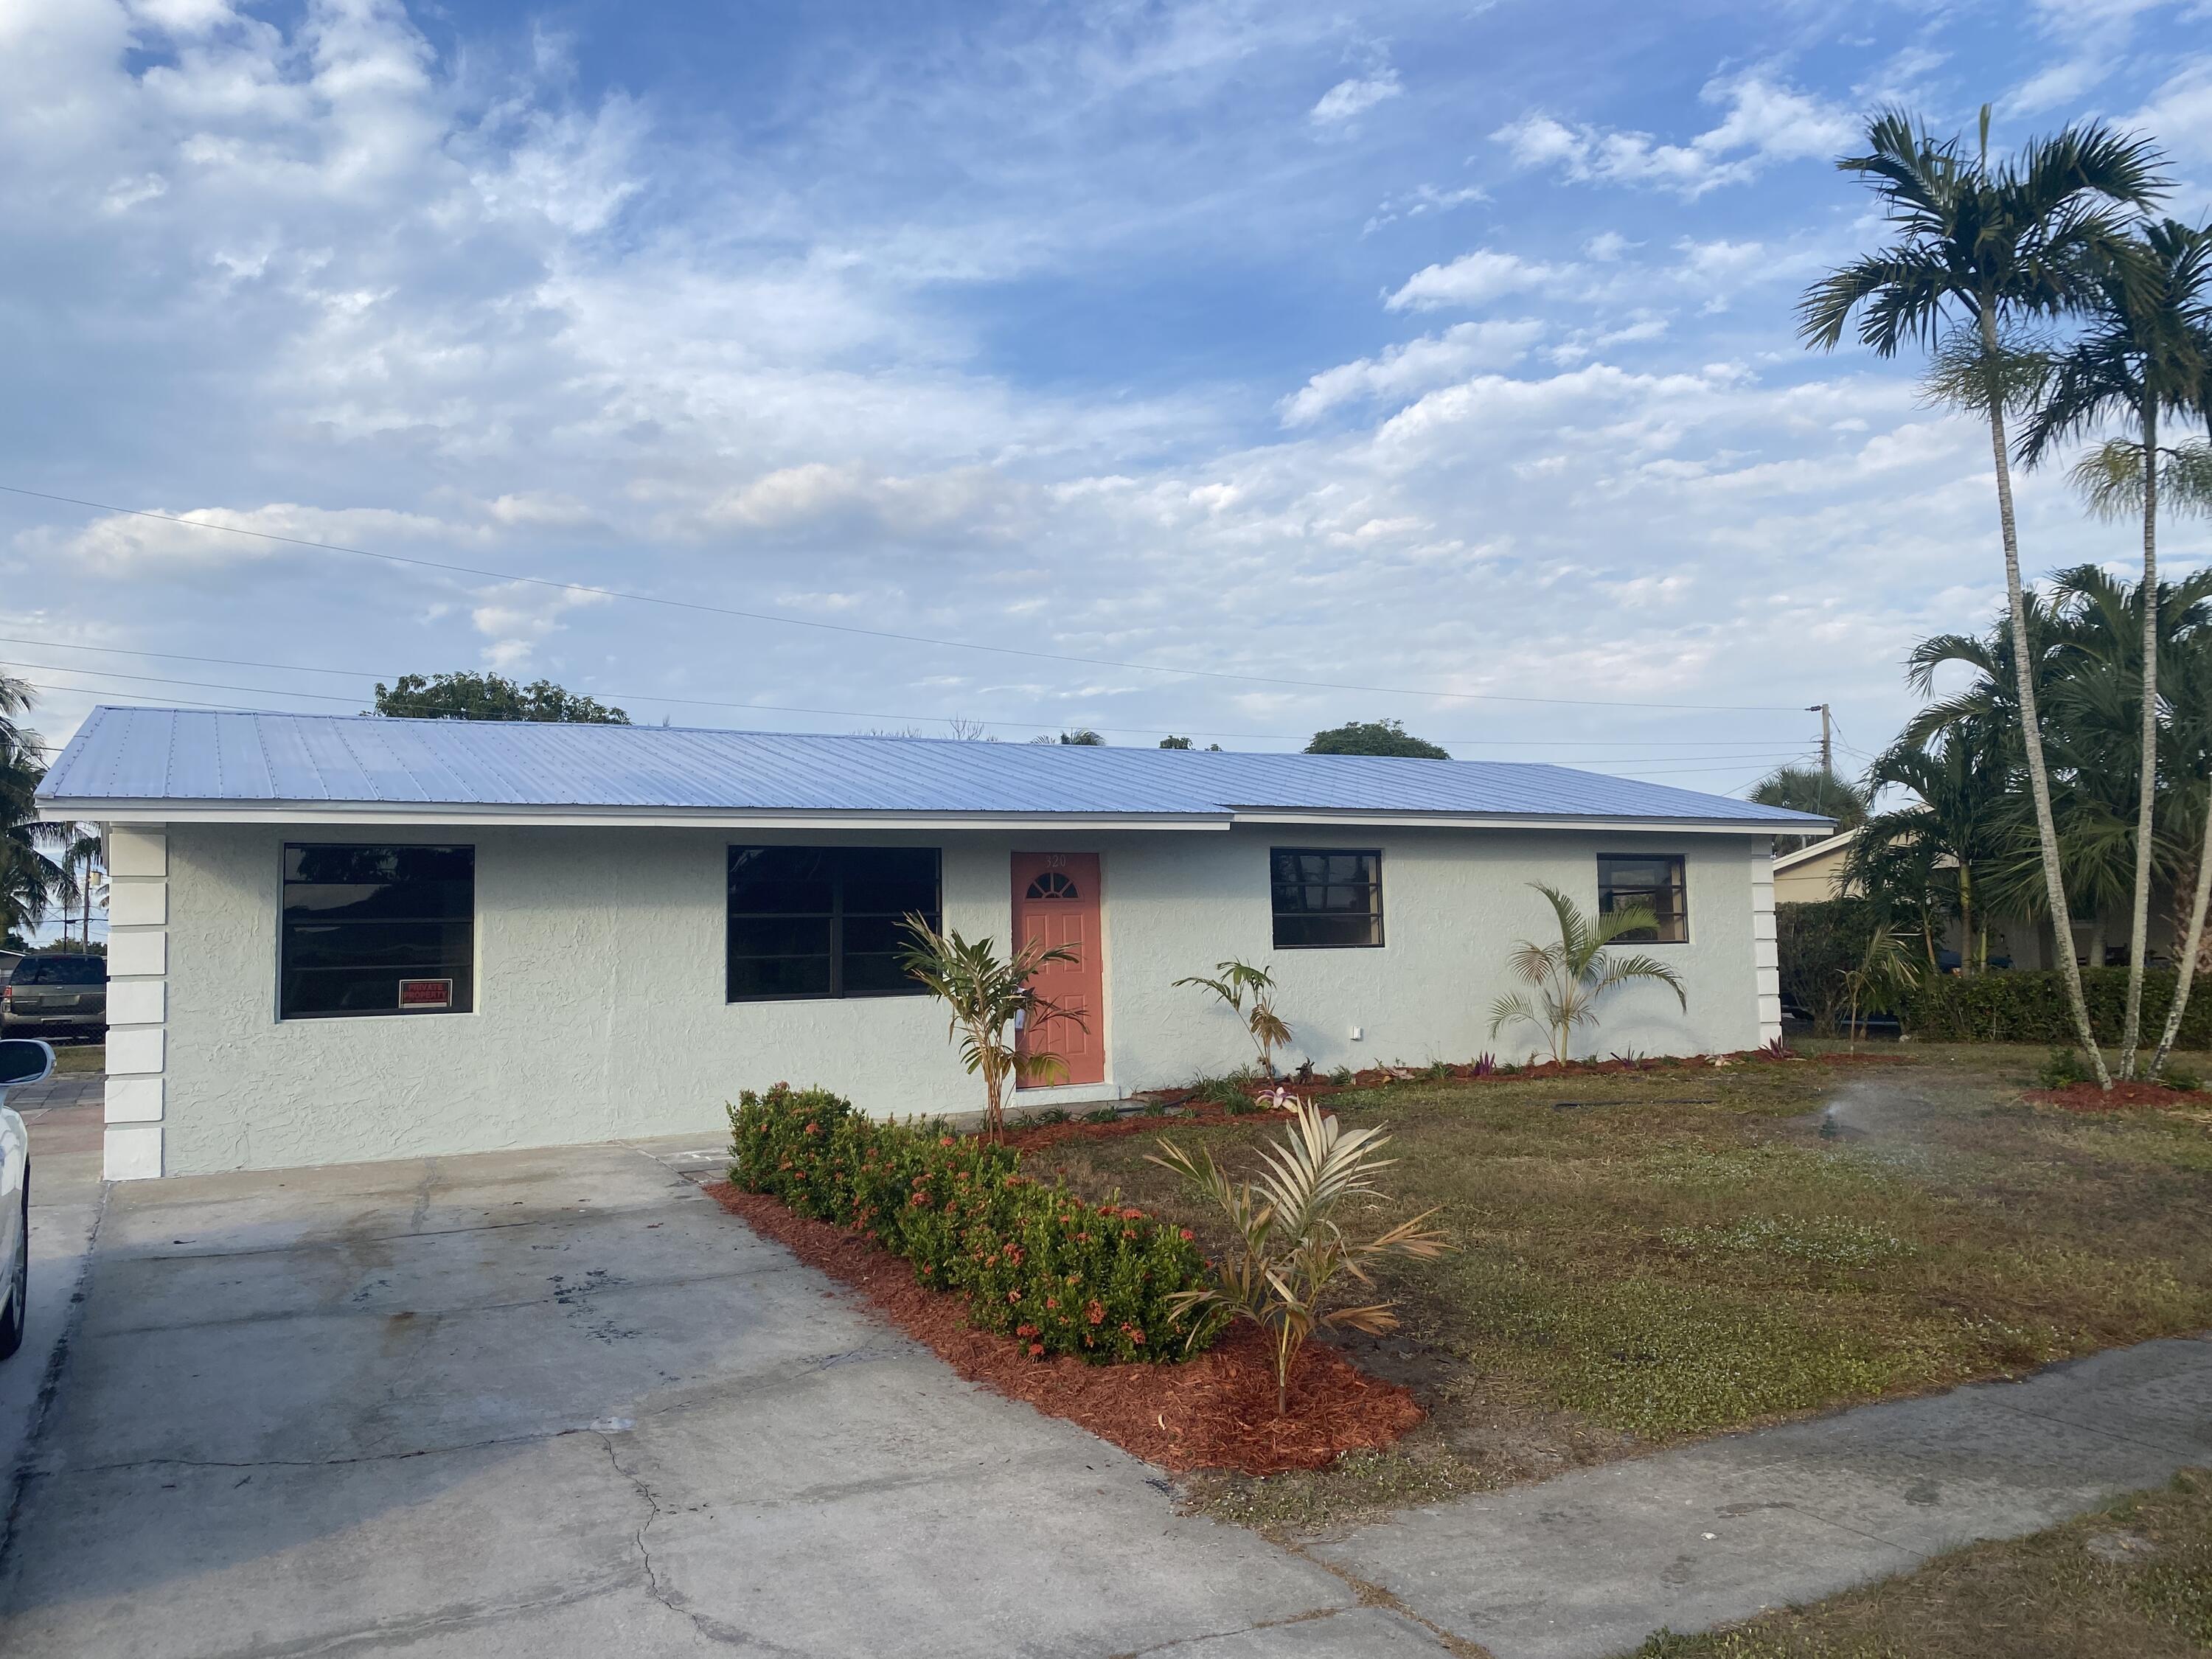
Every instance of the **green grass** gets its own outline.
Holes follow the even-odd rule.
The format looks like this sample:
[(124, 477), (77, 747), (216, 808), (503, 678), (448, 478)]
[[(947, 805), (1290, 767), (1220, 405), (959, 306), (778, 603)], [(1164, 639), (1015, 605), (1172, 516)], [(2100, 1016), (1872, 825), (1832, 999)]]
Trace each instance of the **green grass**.
[(1964, 1654), (1984, 1659), (2176, 1659), (2212, 1648), (2212, 1474), (2189, 1470), (2163, 1490), (2139, 1493), (2060, 1527), (2022, 1539), (1972, 1546), (1940, 1558), (1917, 1571), (1719, 1632), (1693, 1637), (1657, 1633), (1639, 1648), (1635, 1659), (1954, 1659)]
[[(1249, 1483), (1211, 1482), (1205, 1495), (1223, 1514), (1299, 1527), (1530, 1477), (1718, 1430), (2006, 1373), (2108, 1346), (2212, 1326), (2212, 1101), (2177, 1095), (2176, 1111), (2087, 1116), (2024, 1104), (2039, 1049), (1924, 1048), (1899, 1066), (1745, 1066), (1523, 1083), (1401, 1083), (1331, 1101), (1348, 1123), (1387, 1123), (1400, 1161), (1382, 1179), (1390, 1199), (1350, 1218), (1362, 1230), (1432, 1207), (1462, 1248), (1436, 1263), (1392, 1263), (1381, 1286), (1401, 1304), (1401, 1331), (1350, 1344), (1362, 1364), (1411, 1385), (1433, 1414), (1393, 1465), (1282, 1481), (1273, 1497)], [(1199, 1230), (1211, 1251), (1226, 1243), (1212, 1217), (1145, 1158), (1152, 1138), (1066, 1144), (1040, 1156), (1091, 1192), (1115, 1189)], [(1228, 1169), (1244, 1167), (1267, 1121), (1162, 1128), (1180, 1141), (1204, 1139)], [(1839, 1101), (1839, 1126), (1823, 1130), (1823, 1109)]]
[(105, 1049), (102, 1044), (56, 1044), (56, 1074), (94, 1073), (105, 1069)]

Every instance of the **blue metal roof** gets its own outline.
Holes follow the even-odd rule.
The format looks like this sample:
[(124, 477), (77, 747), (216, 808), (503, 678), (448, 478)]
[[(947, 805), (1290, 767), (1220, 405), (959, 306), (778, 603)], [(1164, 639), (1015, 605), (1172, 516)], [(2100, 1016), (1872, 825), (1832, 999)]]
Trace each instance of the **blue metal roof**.
[(98, 707), (46, 775), (39, 799), (51, 816), (96, 816), (94, 806), (188, 805), (499, 807), (527, 816), (532, 809), (995, 815), (1068, 814), (1221, 817), (1241, 811), (1692, 821), (1782, 830), (1824, 821), (1750, 802), (1547, 764), (1060, 745), (641, 726), (469, 721)]

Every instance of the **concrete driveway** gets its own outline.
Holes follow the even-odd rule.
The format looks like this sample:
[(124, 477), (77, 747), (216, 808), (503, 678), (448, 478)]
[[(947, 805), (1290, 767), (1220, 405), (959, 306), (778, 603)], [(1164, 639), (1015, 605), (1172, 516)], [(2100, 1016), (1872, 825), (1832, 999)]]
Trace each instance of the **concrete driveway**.
[[(1237, 1528), (1176, 1516), (1155, 1472), (1073, 1427), (971, 1388), (822, 1278), (720, 1212), (681, 1171), (714, 1162), (714, 1148), (638, 1144), (108, 1188), (64, 1344), (46, 1365), (37, 1339), (7, 1368), (11, 1421), (28, 1419), (0, 1571), (0, 1650), (12, 1656), (650, 1655), (725, 1651), (806, 1655), (1394, 1655), (1443, 1650), (1418, 1624), (1359, 1601), (1346, 1578)], [(76, 1279), (68, 1240), (88, 1226), (99, 1184), (81, 1170), (71, 1207), (63, 1124), (33, 1124), (34, 1161), (53, 1151), (40, 1221), (49, 1332)], [(34, 1371), (54, 1381), (43, 1411), (28, 1396)]]

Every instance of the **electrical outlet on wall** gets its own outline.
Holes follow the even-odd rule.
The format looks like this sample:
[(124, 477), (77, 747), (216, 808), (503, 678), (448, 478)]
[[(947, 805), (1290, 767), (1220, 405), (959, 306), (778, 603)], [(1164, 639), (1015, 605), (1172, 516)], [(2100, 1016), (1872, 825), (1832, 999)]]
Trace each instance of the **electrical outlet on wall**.
[(1357, 1042), (1364, 1040), (1364, 1027), (1354, 1025), (1350, 1028), (1349, 1034), (1349, 1040)]

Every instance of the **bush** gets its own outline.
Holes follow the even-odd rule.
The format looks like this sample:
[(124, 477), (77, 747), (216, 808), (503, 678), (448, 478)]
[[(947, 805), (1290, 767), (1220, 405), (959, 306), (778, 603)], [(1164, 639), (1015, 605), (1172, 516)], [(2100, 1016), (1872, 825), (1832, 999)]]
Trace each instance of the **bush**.
[[(1972, 976), (1948, 975), (1927, 977), (1907, 996), (1902, 1014), (1907, 1030), (1917, 1036), (1937, 1041), (2023, 1042), (2066, 1046), (2077, 1042), (2063, 980), (2055, 970), (2005, 970)], [(2081, 975), (2094, 1030), (2100, 1042), (2117, 1042), (2123, 1024), (2127, 969), (2083, 969)], [(2142, 1020), (2147, 1045), (2154, 1046), (2162, 1031), (2177, 981), (2172, 971), (2153, 969), (2145, 974)], [(2212, 1048), (2212, 986), (2194, 986), (2176, 1046), (2190, 1051)]]
[[(1834, 1031), (1841, 1028), (1848, 998), (1847, 974), (1858, 966), (1865, 956), (1877, 921), (1873, 906), (1863, 897), (1778, 904), (1775, 909), (1780, 988), (1786, 1000), (1804, 1011), (1817, 1031)], [(1893, 1012), (1862, 1007), (1860, 1014)]]
[(762, 1095), (748, 1091), (730, 1110), (732, 1184), (778, 1199), (796, 1213), (853, 1229), (911, 1262), (923, 1285), (967, 1295), (971, 1324), (1026, 1340), (1032, 1356), (1068, 1352), (1096, 1363), (1173, 1359), (1183, 1354), (1185, 1322), (1169, 1313), (1169, 1299), (1205, 1285), (1204, 1261), (1189, 1233), (1169, 1227), (1132, 1206), (1091, 1205), (1061, 1185), (1045, 1186), (1019, 1174), (1018, 1152), (995, 1143), (945, 1133), (939, 1126), (884, 1123), (867, 1117), (836, 1094), (778, 1085)]
[(2093, 1080), (2093, 1073), (2079, 1053), (2071, 1047), (2053, 1047), (2037, 1075), (2038, 1085), (2045, 1089), (2057, 1090)]

